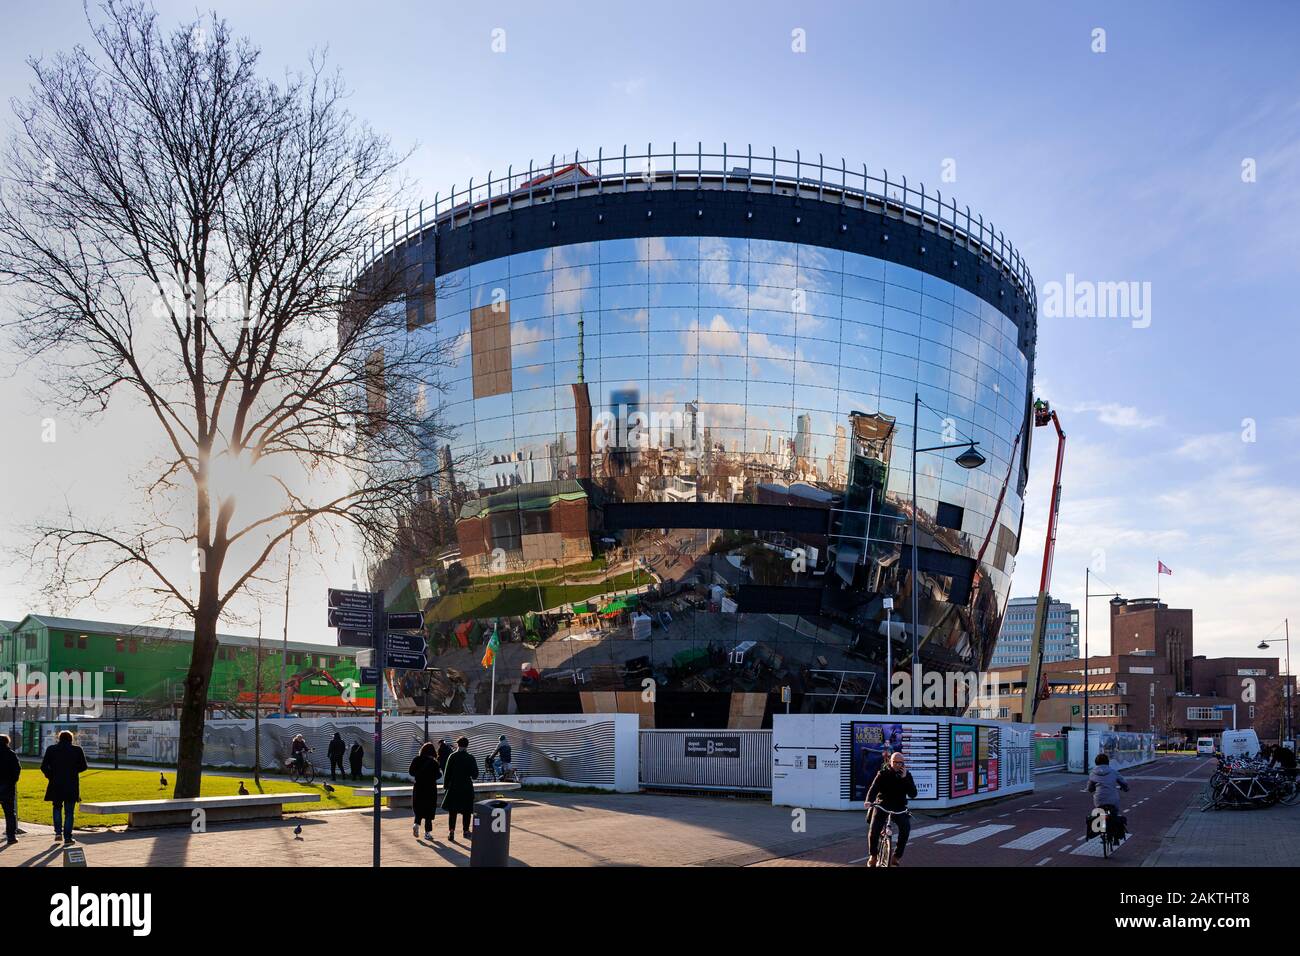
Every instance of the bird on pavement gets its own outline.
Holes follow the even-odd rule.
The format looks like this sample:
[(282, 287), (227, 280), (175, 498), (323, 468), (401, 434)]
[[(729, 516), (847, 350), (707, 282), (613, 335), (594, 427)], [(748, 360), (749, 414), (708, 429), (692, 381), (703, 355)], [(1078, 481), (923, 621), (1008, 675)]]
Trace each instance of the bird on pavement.
[(160, 773), (160, 787), (166, 787), (168, 784), (165, 774)]
[(240, 780), (238, 790), (239, 795), (249, 795), (249, 792), (245, 786), (243, 781)]
[(323, 783), (323, 787), (325, 791), (331, 793), (335, 791), (335, 788), (328, 783)]
[(297, 824), (294, 829), (293, 832), (296, 838), (301, 839), (302, 829), (301, 824)]

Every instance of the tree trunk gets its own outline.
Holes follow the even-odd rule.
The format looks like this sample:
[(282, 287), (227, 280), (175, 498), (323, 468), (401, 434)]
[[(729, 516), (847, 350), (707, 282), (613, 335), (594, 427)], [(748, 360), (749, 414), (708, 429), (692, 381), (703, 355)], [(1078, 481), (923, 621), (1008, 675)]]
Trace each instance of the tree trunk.
[(176, 781), (173, 796), (177, 798), (191, 798), (200, 796), (201, 784), (205, 718), (211, 676), (217, 647), (216, 630), (219, 613), (216, 600), (204, 594), (200, 598), (194, 621), (194, 645), (181, 707)]

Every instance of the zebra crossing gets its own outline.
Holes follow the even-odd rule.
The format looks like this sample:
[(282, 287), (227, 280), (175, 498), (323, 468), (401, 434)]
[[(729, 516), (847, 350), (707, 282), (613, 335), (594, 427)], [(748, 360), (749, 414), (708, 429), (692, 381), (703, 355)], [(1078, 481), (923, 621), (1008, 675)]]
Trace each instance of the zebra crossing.
[(1100, 855), (1099, 841), (1087, 841), (1078, 847), (1074, 845), (1083, 840), (1080, 827), (1048, 826), (1029, 826), (983, 822), (974, 824), (940, 823), (926, 825), (913, 829), (910, 835), (909, 847), (925, 842), (938, 846), (968, 847), (980, 845), (984, 848), (1026, 853), (1037, 850), (1065, 852), (1083, 856)]

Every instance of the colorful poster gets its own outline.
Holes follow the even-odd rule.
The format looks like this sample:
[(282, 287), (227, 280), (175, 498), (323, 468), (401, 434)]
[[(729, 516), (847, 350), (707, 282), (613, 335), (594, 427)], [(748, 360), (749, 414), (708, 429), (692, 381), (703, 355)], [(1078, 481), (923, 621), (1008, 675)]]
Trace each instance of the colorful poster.
[(953, 724), (950, 728), (950, 798), (956, 798), (975, 794), (976, 754), (976, 726)]
[(980, 792), (997, 791), (999, 784), (999, 736), (997, 728), (982, 726), (978, 727), (977, 740), (976, 789)]
[(855, 722), (852, 727), (851, 795), (856, 802), (865, 800), (867, 790), (882, 766), (894, 752), (902, 751), (909, 772), (917, 787), (917, 800), (938, 799), (938, 779), (937, 728), (935, 724), (905, 723), (881, 723)]

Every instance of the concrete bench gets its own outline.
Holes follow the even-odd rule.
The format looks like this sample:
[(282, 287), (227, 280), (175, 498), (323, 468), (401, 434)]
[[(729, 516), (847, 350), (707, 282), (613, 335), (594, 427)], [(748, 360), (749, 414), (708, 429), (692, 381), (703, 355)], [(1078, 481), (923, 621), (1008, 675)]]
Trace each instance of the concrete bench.
[(137, 828), (192, 825), (194, 809), (203, 809), (207, 822), (235, 821), (256, 819), (281, 818), (285, 803), (311, 803), (320, 801), (320, 794), (313, 792), (284, 792), (278, 793), (202, 797), (183, 799), (159, 799), (135, 801), (95, 802), (82, 802), (78, 807), (78, 813), (95, 814), (128, 814), (128, 828)]
[[(384, 784), (381, 792), (386, 805), (390, 808), (411, 809), (414, 785), (396, 785)], [(496, 793), (522, 789), (519, 782), (475, 782), (474, 786), (475, 794)], [(355, 797), (374, 796), (374, 788), (370, 787), (353, 787), (353, 793)], [(446, 791), (439, 785), (440, 800)]]

